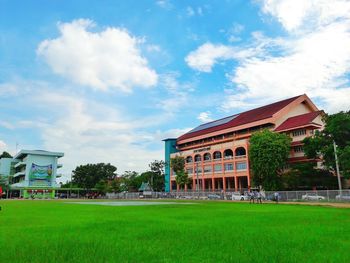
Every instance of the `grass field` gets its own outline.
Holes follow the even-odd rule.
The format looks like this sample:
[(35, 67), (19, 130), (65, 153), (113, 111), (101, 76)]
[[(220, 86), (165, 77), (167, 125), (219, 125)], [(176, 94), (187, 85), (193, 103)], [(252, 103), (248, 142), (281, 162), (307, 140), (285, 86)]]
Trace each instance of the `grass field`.
[(327, 207), (296, 205), (254, 204), (222, 202), (200, 202), (196, 204), (180, 205), (176, 204), (170, 205), (140, 206), (122, 207), (70, 204), (60, 201), (10, 201), (0, 201), (2, 208), (0, 212), (0, 262), (156, 262), (350, 262), (350, 209)]

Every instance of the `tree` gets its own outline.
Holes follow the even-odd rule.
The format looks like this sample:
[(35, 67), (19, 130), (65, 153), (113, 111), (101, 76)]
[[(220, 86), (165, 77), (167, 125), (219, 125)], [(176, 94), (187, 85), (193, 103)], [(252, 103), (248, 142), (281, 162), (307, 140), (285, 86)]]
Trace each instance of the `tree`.
[(123, 175), (121, 177), (121, 184), (123, 191), (138, 191), (138, 190), (142, 183), (144, 179), (144, 178), (140, 176), (141, 175), (134, 171), (125, 171)]
[(315, 163), (309, 162), (304, 163), (299, 163), (291, 165), (291, 169), (284, 173), (282, 177), (283, 185), (283, 189), (288, 190), (305, 189), (303, 190), (316, 188), (319, 189), (336, 189), (338, 185), (337, 178), (332, 175), (327, 169), (315, 169)]
[(165, 187), (164, 171), (165, 163), (164, 161), (155, 160), (149, 164), (150, 172), (149, 176), (150, 175), (151, 176), (149, 181), (151, 188), (152, 186), (153, 191), (163, 191)]
[(77, 167), (76, 168), (72, 173), (72, 182), (80, 187), (87, 189), (89, 189), (95, 187), (98, 182), (99, 184), (101, 180), (105, 180), (107, 181), (114, 180), (116, 176), (116, 172), (117, 168), (114, 166), (108, 163), (108, 164), (103, 163), (99, 163), (97, 164), (93, 164), (81, 165)]
[(2, 158), (14, 158), (10, 155), (12, 154), (7, 153), (9, 152), (4, 151), (3, 152), (0, 156), (0, 160)]
[(260, 185), (266, 190), (277, 190), (281, 185), (280, 175), (281, 175), (283, 168), (286, 164), (289, 153), (290, 152), (291, 138), (284, 134), (275, 133), (268, 130), (263, 130), (263, 131), (254, 133), (251, 137), (250, 142), (249, 154), (252, 172), (253, 176), (252, 178), (255, 185)]
[(100, 194), (105, 195), (108, 191), (109, 193), (111, 189), (108, 183), (108, 181), (102, 179), (102, 180), (99, 181), (95, 186), (95, 187), (99, 193), (102, 193)]
[(121, 192), (121, 184), (119, 178), (115, 178), (117, 179), (112, 180), (110, 184), (110, 188), (114, 193), (118, 193)]
[(341, 175), (346, 178), (350, 178), (350, 112), (341, 112), (331, 115), (324, 115), (325, 128), (321, 131), (317, 131), (313, 137), (305, 138), (303, 142), (304, 142), (304, 151), (308, 158), (321, 158), (325, 167), (333, 172), (335, 171), (335, 162), (333, 142), (334, 140), (337, 145), (337, 152), (339, 160), (339, 166), (341, 171)]
[(173, 158), (171, 158), (170, 163), (171, 168), (172, 168), (176, 175), (175, 179), (177, 184), (181, 187), (188, 184), (189, 182), (188, 173), (184, 171), (185, 163), (185, 161), (184, 157), (180, 156), (176, 156)]

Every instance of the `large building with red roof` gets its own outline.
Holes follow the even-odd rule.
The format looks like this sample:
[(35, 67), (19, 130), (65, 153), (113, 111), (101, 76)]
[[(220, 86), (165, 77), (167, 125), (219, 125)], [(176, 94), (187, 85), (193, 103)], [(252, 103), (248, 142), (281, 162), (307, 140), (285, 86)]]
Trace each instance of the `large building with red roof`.
[[(305, 157), (302, 145), (302, 141), (305, 137), (313, 135), (315, 130), (319, 130), (323, 129), (323, 123), (322, 119), (323, 111), (320, 111), (308, 97), (304, 94), (244, 112), (211, 122), (203, 124), (195, 128), (175, 139), (165, 139), (165, 160), (168, 165), (171, 158), (179, 155), (185, 157), (185, 168), (192, 182), (184, 188), (186, 189), (196, 189), (216, 191), (217, 190), (225, 190), (236, 191), (249, 188), (251, 184), (251, 178), (249, 166), (249, 139), (252, 133), (262, 129), (269, 129), (273, 131), (289, 135), (292, 139), (292, 145), (289, 158), (289, 163), (310, 161)], [(167, 164), (165, 173), (166, 191), (180, 190), (175, 181), (175, 175)]]

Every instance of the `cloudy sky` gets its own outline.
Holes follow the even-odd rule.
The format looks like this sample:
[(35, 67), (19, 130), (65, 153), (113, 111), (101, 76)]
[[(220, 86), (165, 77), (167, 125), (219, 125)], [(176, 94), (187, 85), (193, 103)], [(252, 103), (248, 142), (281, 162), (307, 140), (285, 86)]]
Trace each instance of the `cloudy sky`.
[(163, 158), (163, 139), (180, 135), (198, 124), (233, 114), (274, 101), (305, 93), (315, 101), (319, 108), (331, 113), (350, 109), (350, 0), (251, 0), (202, 1), (140, 0), (117, 1), (111, 0), (88, 1), (36, 0), (28, 1), (0, 0), (0, 151), (6, 150), (14, 154), (18, 143), (18, 149), (41, 149), (64, 152), (62, 173), (67, 177), (78, 164), (101, 162), (109, 162), (117, 166), (119, 174), (126, 170), (144, 171), (151, 160)]

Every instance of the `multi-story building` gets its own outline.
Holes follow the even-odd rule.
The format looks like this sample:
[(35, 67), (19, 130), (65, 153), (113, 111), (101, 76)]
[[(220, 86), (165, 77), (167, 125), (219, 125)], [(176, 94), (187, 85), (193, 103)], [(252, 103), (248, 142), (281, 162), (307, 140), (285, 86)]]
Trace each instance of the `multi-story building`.
[(0, 174), (4, 176), (11, 176), (11, 189), (19, 191), (19, 196), (26, 198), (32, 195), (43, 197), (54, 197), (54, 188), (58, 187), (55, 179), (60, 176), (57, 173), (57, 169), (62, 167), (62, 164), (58, 164), (58, 158), (63, 157), (64, 154), (59, 152), (51, 152), (40, 150), (21, 150), (12, 158), (0, 158)]
[(269, 129), (275, 132), (284, 133), (291, 136), (292, 140), (289, 163), (310, 161), (304, 156), (302, 140), (308, 136), (312, 136), (315, 130), (322, 130), (324, 125), (322, 119), (323, 111), (320, 111), (305, 94), (300, 96), (294, 97), (214, 121), (203, 124), (195, 128), (175, 139), (165, 139), (165, 160), (167, 164), (165, 172), (166, 191), (176, 190), (180, 188), (176, 184), (174, 172), (170, 168), (169, 163), (170, 159), (178, 155), (185, 157), (185, 169), (189, 175), (191, 182), (189, 185), (185, 186), (185, 190), (190, 189), (213, 190), (237, 190), (249, 188), (251, 184), (251, 180), (249, 160), (249, 139), (252, 133), (264, 129)]

